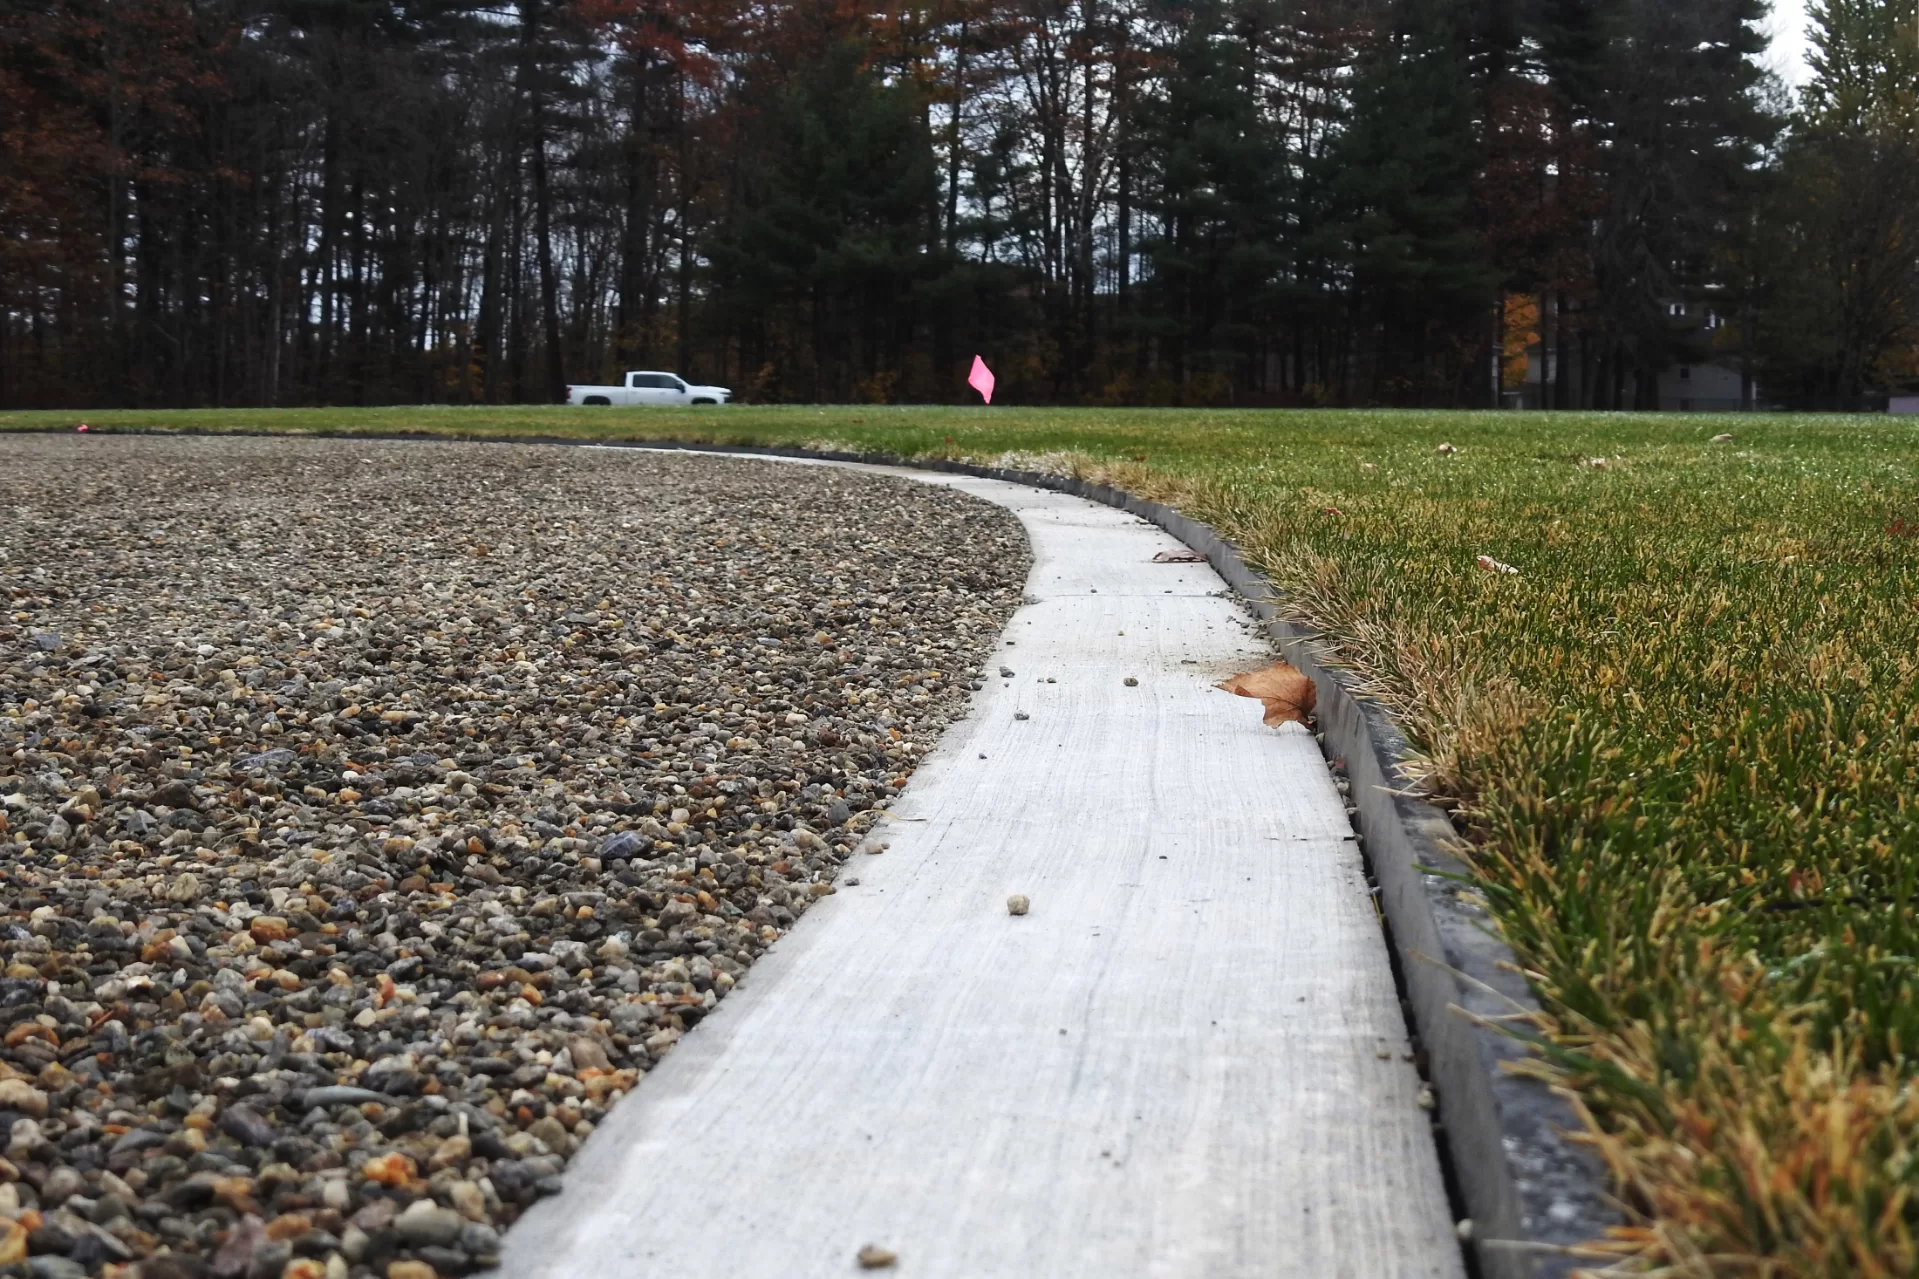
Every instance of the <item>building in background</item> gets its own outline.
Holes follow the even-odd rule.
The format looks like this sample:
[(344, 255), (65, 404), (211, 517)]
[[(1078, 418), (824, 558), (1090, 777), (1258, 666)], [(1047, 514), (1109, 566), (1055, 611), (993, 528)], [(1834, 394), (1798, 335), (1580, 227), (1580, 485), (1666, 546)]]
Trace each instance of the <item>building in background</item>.
[[(1723, 339), (1729, 331), (1721, 314), (1709, 304), (1672, 301), (1666, 304), (1671, 344), (1677, 356), (1652, 377), (1652, 403), (1641, 403), (1638, 407), (1691, 412), (1737, 411), (1774, 408), (1741, 365), (1739, 355)], [(1509, 380), (1502, 406), (1515, 409), (1534, 409), (1554, 406), (1583, 408), (1610, 401), (1633, 402), (1632, 373), (1623, 373), (1628, 383), (1621, 395), (1594, 395), (1593, 379), (1606, 376), (1574, 331), (1564, 343), (1547, 344), (1529, 333), (1523, 379), (1515, 385)], [(1562, 358), (1565, 362), (1563, 391), (1559, 389)]]

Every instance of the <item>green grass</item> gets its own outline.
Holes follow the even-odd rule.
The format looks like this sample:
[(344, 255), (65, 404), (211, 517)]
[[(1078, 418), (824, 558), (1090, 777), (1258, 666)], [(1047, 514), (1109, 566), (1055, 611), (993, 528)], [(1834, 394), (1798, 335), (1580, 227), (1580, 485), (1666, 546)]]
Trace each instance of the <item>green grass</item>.
[[(1590, 1112), (1608, 1159), (1642, 1221), (1614, 1246), (1677, 1274), (1884, 1276), (1919, 1273), (1919, 1067), (1919, 535), (1919, 426), (1896, 419), (1461, 413), (731, 407), (719, 410), (413, 409), (0, 415), (0, 425), (425, 432), (814, 444), (1069, 468), (1175, 504), (1233, 538), (1387, 701), (1429, 757), (1433, 783), (1472, 838), (1487, 894), (1546, 1002), (1564, 1055), (1557, 1069)], [(1518, 568), (1510, 575), (1477, 567), (1482, 554)]]

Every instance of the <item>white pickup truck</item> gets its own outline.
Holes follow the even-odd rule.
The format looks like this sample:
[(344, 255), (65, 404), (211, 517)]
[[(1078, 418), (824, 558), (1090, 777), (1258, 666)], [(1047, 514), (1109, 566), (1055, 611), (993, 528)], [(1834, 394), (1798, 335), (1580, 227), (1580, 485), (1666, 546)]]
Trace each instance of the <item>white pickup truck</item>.
[(620, 406), (677, 406), (727, 403), (731, 394), (730, 388), (691, 384), (674, 374), (654, 371), (632, 371), (627, 373), (623, 385), (568, 385), (567, 403), (577, 405)]

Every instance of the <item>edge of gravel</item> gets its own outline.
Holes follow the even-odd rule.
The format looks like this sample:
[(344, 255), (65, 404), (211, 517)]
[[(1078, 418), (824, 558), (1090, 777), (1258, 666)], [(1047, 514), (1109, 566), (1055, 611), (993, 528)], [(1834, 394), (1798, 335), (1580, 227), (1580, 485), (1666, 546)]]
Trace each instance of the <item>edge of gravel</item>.
[[(887, 466), (970, 475), (1059, 491), (1126, 511), (1155, 525), (1202, 555), (1259, 616), (1286, 658), (1314, 680), (1327, 752), (1343, 758), (1353, 784), (1356, 820), (1375, 879), (1412, 1025), (1423, 1047), (1453, 1178), (1472, 1225), (1472, 1247), (1482, 1279), (1564, 1279), (1599, 1258), (1577, 1251), (1622, 1222), (1595, 1152), (1571, 1139), (1583, 1126), (1571, 1103), (1542, 1082), (1507, 1068), (1534, 1055), (1529, 1042), (1495, 1027), (1540, 1010), (1516, 957), (1471, 889), (1471, 871), (1453, 851), (1457, 838), (1447, 815), (1423, 799), (1406, 767), (1410, 747), (1385, 710), (1362, 694), (1356, 676), (1327, 662), (1312, 631), (1280, 615), (1271, 584), (1213, 529), (1164, 505), (1081, 479), (939, 460), (785, 447), (672, 440), (593, 440), (522, 436), (500, 441), (423, 433), (312, 432), (302, 437), (457, 442), (531, 443), (739, 454)], [(283, 432), (132, 430), (101, 434), (275, 435)]]

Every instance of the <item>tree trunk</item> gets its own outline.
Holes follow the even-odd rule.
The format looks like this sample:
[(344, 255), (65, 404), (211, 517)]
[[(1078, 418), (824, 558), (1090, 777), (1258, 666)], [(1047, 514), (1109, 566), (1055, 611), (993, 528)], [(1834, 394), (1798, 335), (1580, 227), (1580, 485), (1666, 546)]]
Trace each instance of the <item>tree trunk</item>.
[(617, 366), (648, 362), (651, 335), (642, 331), (647, 319), (647, 279), (650, 268), (650, 231), (658, 179), (657, 161), (652, 148), (649, 89), (652, 68), (650, 55), (643, 50), (633, 55), (633, 91), (625, 143), (625, 218), (622, 230), (620, 280), (616, 304), (614, 352)]
[(534, 201), (536, 251), (541, 293), (542, 334), (545, 346), (545, 392), (547, 402), (557, 403), (565, 400), (564, 360), (557, 300), (557, 282), (552, 249), (551, 224), (551, 194), (547, 162), (543, 87), (533, 61), (543, 5), (537, 0), (527, 0), (521, 6), (522, 32), (521, 91), (526, 95), (530, 128), (529, 140)]
[(1572, 362), (1572, 342), (1567, 318), (1569, 313), (1564, 292), (1555, 294), (1556, 320), (1556, 346), (1554, 362), (1555, 374), (1553, 397), (1553, 408), (1562, 410), (1573, 407)]
[(1556, 317), (1557, 295), (1548, 289), (1540, 294), (1538, 300), (1538, 349), (1539, 399), (1536, 408), (1549, 409), (1554, 407), (1554, 388), (1557, 376)]
[(329, 107), (323, 144), (318, 275), (320, 311), (319, 327), (315, 343), (314, 392), (317, 403), (326, 403), (331, 399), (336, 339), (336, 229), (338, 224), (340, 128), (336, 109)]
[(691, 368), (690, 299), (693, 251), (689, 221), (689, 165), (690, 153), (686, 104), (686, 77), (682, 69), (676, 76), (676, 119), (678, 170), (678, 288), (676, 324), (677, 332), (677, 369), (684, 377)]

